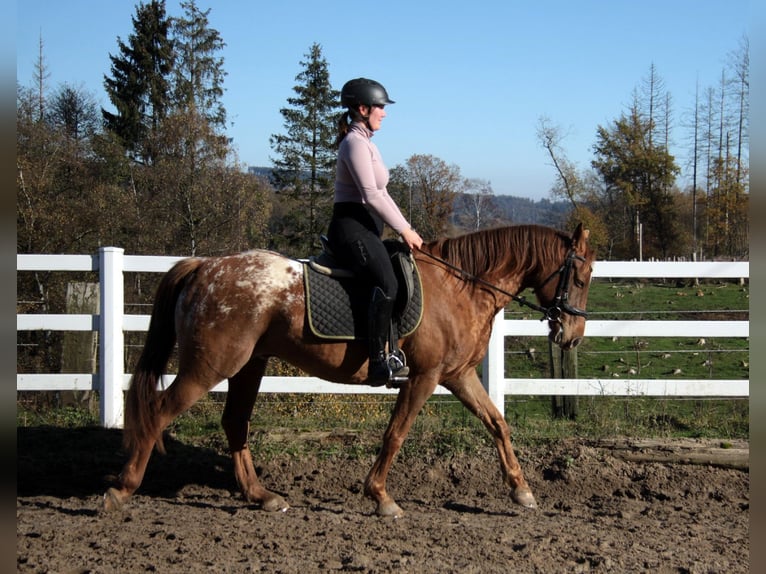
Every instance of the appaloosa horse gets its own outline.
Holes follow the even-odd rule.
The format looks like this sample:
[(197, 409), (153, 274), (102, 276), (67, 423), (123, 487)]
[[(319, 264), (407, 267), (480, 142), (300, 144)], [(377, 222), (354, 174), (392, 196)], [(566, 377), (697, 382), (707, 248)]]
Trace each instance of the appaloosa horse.
[[(234, 256), (183, 259), (167, 272), (158, 288), (145, 345), (133, 375), (126, 402), (124, 444), (130, 455), (115, 486), (104, 494), (105, 509), (120, 508), (141, 484), (153, 447), (162, 450), (162, 432), (172, 420), (224, 379), (230, 380), (222, 421), (232, 455), (236, 479), (247, 501), (259, 503), (266, 510), (284, 510), (289, 507), (281, 496), (264, 488), (257, 477), (248, 445), (249, 421), (269, 357), (278, 357), (314, 376), (340, 383), (364, 385), (368, 365), (365, 342), (329, 342), (316, 338), (307, 327), (302, 263), (269, 251), (255, 250)], [(425, 244), (415, 256), (423, 287), (423, 317), (418, 329), (400, 343), (410, 369), (410, 380), (401, 386), (378, 456), (365, 481), (364, 493), (377, 503), (378, 515), (399, 516), (404, 512), (386, 491), (387, 474), (421, 407), (441, 383), (482, 421), (494, 438), (499, 455), (502, 476), (514, 501), (529, 508), (537, 504), (511, 446), (509, 427), (485, 391), (475, 369), (485, 353), (494, 316), (513, 299), (528, 303), (517, 294), (531, 287), (540, 305), (531, 304), (549, 323), (549, 338), (564, 349), (575, 347), (584, 337), (586, 304), (594, 254), (588, 243), (588, 232), (579, 225), (571, 237), (544, 226), (520, 225), (476, 232)], [(178, 374), (167, 390), (158, 390), (158, 382), (177, 341), (178, 347)]]

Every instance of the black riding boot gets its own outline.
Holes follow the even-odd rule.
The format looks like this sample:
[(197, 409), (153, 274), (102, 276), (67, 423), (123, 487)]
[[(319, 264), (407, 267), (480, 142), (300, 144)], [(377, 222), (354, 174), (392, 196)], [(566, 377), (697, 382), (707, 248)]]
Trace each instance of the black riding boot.
[(382, 290), (376, 286), (373, 290), (368, 315), (369, 362), (367, 384), (374, 386), (380, 386), (391, 383), (403, 383), (409, 372), (409, 368), (397, 360), (392, 361), (386, 350), (386, 345), (390, 328), (390, 324), (394, 303), (394, 299), (387, 297)]

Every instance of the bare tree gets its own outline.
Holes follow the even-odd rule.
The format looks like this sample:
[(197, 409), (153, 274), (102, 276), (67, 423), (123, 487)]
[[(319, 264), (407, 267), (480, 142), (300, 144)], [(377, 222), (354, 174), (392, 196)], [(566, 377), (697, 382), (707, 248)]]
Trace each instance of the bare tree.
[(729, 57), (732, 74), (731, 85), (736, 107), (734, 115), (736, 146), (736, 160), (737, 164), (736, 179), (737, 183), (741, 184), (748, 164), (749, 118), (749, 103), (750, 99), (749, 86), (749, 39), (744, 35), (738, 50), (730, 53)]
[(491, 184), (488, 180), (475, 178), (464, 180), (464, 192), (459, 195), (455, 212), (455, 223), (462, 228), (470, 230), (477, 230), (495, 225), (499, 220), (499, 212)]

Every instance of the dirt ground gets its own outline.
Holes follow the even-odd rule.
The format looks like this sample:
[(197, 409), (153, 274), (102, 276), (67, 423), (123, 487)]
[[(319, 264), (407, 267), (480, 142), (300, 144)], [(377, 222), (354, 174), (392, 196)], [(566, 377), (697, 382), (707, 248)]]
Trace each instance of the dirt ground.
[(449, 573), (498, 572), (537, 573), (581, 572), (734, 573), (749, 572), (749, 472), (745, 469), (704, 464), (704, 457), (662, 457), (667, 453), (723, 446), (747, 455), (747, 443), (725, 444), (695, 442), (620, 446), (572, 441), (551, 446), (518, 449), (518, 455), (540, 507), (533, 512), (513, 505), (500, 481), (499, 466), (492, 451), (430, 460), (411, 457), (397, 460), (389, 477), (389, 491), (407, 513), (400, 520), (375, 517), (373, 504), (360, 491), (373, 459), (298, 457), (280, 455), (259, 467), (264, 485), (283, 494), (292, 507), (284, 513), (266, 513), (244, 502), (236, 489), (230, 459), (219, 449), (166, 440), (167, 456), (154, 454), (142, 488), (123, 510), (105, 515), (99, 510), (108, 474), (118, 472), (124, 461), (118, 430), (22, 428), (17, 431), (17, 571), (22, 573), (227, 572), (311, 573), (320, 571)]

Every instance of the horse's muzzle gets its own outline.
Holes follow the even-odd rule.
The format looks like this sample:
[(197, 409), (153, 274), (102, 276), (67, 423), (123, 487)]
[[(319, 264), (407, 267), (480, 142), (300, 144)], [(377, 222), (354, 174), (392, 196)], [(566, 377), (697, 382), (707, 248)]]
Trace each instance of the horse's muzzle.
[(576, 337), (568, 341), (564, 341), (564, 331), (560, 326), (555, 332), (551, 331), (549, 335), (549, 340), (564, 350), (568, 350), (576, 348), (583, 341), (583, 337)]

